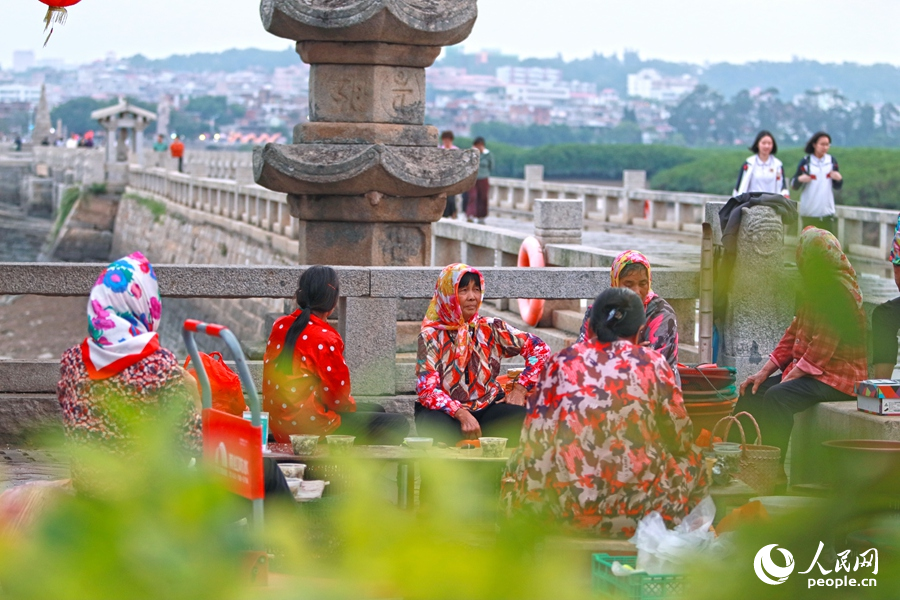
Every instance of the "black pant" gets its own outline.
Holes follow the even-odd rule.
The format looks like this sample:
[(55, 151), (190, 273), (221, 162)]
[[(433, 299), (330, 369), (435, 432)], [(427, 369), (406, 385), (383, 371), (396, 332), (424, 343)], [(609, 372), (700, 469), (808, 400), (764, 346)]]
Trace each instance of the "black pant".
[[(485, 437), (504, 437), (508, 439), (507, 446), (517, 446), (521, 433), (522, 426), (526, 413), (525, 407), (495, 401), (482, 410), (471, 412), (478, 422)], [(419, 435), (434, 438), (435, 442), (442, 442), (452, 446), (463, 439), (461, 425), (455, 418), (440, 410), (431, 410), (416, 402), (414, 410), (417, 431)]]
[(356, 412), (340, 413), (341, 424), (333, 433), (341, 435), (356, 435), (355, 445), (399, 445), (407, 435), (409, 431), (409, 422), (403, 415), (392, 413), (387, 413), (381, 405), (374, 403), (356, 402)]
[(896, 298), (876, 307), (873, 312), (872, 317), (873, 364), (896, 364), (898, 355), (898, 330), (900, 330), (900, 298)]
[(446, 199), (445, 209), (442, 215), (444, 217), (451, 217), (455, 216), (457, 212), (456, 201), (456, 196), (448, 195)]
[(838, 235), (837, 222), (837, 218), (834, 216), (829, 216), (820, 218), (803, 216), (802, 219), (802, 227), (812, 226), (829, 231), (836, 236)]
[[(749, 389), (739, 399), (734, 412), (748, 411), (758, 422), (764, 444), (779, 447), (781, 451), (781, 460), (784, 461), (792, 430), (794, 414), (804, 411), (821, 402), (847, 401), (856, 399), (808, 376), (782, 383), (780, 374), (771, 377), (761, 384), (756, 394), (752, 394)], [(742, 423), (750, 444), (755, 437), (755, 431), (750, 423)], [(740, 435), (736, 427), (732, 427), (729, 437), (730, 441), (740, 442)]]

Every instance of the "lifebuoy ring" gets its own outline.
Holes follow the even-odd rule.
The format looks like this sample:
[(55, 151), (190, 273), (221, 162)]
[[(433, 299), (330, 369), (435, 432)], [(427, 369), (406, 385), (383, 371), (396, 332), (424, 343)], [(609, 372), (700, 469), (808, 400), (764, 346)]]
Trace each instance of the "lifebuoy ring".
[[(534, 267), (543, 268), (545, 264), (543, 250), (539, 241), (534, 236), (528, 236), (523, 241), (520, 247), (518, 255), (517, 266), (522, 267)], [(524, 299), (520, 298), (518, 301), (519, 312), (524, 321), (531, 326), (536, 326), (542, 317), (545, 303), (544, 299)]]

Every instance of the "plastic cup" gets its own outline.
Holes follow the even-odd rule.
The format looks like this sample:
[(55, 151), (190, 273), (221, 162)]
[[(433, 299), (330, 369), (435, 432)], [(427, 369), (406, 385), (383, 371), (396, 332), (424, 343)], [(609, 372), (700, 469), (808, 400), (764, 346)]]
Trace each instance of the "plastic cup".
[[(260, 412), (260, 425), (262, 428), (262, 447), (265, 452), (267, 446), (269, 427), (269, 412)], [(244, 411), (243, 414), (244, 419), (252, 422), (252, 411)]]
[(330, 451), (335, 454), (346, 454), (353, 445), (355, 440), (355, 436), (343, 435), (327, 435), (326, 438)]
[(278, 466), (286, 478), (300, 479), (302, 480), (305, 474), (306, 464), (300, 463), (279, 463)]
[(315, 453), (319, 440), (319, 435), (308, 435), (296, 434), (289, 436), (294, 454), (298, 456), (311, 456)]
[(482, 451), (482, 456), (489, 458), (497, 458), (502, 457), (504, 451), (508, 440), (507, 438), (495, 437), (480, 437), (479, 440)]

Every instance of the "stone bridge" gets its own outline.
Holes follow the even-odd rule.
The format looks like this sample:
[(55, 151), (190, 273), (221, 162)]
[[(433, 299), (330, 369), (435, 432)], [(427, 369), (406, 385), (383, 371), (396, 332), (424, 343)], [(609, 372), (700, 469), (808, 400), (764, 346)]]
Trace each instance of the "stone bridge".
[[(484, 226), (443, 219), (431, 227), (430, 254), (432, 267), (340, 267), (343, 297), (336, 322), (347, 343), (347, 359), (354, 374), (353, 394), (410, 415), (413, 400), (415, 336), (440, 266), (459, 260), (484, 268), (487, 283), (485, 312), (501, 314), (523, 329), (530, 329), (509, 312), (511, 298), (546, 297), (552, 310), (535, 331), (557, 351), (575, 340), (584, 303), (608, 285), (608, 268), (614, 255), (625, 248), (640, 248), (654, 261), (654, 289), (672, 304), (679, 316), (682, 361), (698, 360), (699, 228), (726, 198), (643, 190), (640, 174), (628, 174), (625, 187), (616, 188), (542, 181), (539, 168), (530, 167), (525, 180), (492, 179), (492, 216)], [(187, 173), (173, 172), (167, 158), (148, 154), (141, 165), (131, 164), (112, 235), (113, 257), (141, 249), (157, 265), (166, 307), (163, 343), (180, 350), (179, 323), (186, 316), (222, 322), (246, 342), (248, 357), (258, 357), (273, 315), (288, 311), (302, 261), (298, 240), (302, 234), (285, 196), (250, 183), (250, 153), (196, 153), (187, 155)], [(0, 205), (36, 214), (55, 210), (66, 188), (102, 182), (102, 151), (37, 148), (31, 157), (0, 158)], [(19, 440), (35, 423), (58, 412), (53, 396), (58, 370), (57, 360), (13, 360), (0, 360), (0, 440)], [(896, 216), (895, 212), (839, 207), (840, 235), (856, 266), (873, 274), (861, 276), (867, 307), (896, 296), (892, 281), (883, 278)], [(0, 295), (86, 296), (101, 264), (6, 264), (0, 264)], [(546, 269), (514, 268), (521, 240), (537, 231), (545, 240)], [(809, 416), (819, 429), (833, 414), (822, 407)], [(895, 435), (871, 423), (864, 436)], [(785, 257), (791, 257), (794, 231), (785, 232)], [(766, 339), (757, 344), (763, 356), (777, 340)], [(834, 429), (846, 430), (851, 419), (843, 414)], [(257, 378), (262, 368), (257, 359), (251, 363)], [(772, 330), (784, 329), (786, 323), (768, 323)]]

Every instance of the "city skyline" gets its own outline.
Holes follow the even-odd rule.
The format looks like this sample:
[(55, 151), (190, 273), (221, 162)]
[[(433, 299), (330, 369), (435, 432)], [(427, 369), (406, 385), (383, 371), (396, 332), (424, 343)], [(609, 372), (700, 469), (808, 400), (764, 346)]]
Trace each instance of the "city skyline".
[[(635, 50), (643, 57), (698, 64), (724, 62), (787, 61), (797, 58), (834, 63), (844, 62), (900, 64), (900, 40), (894, 33), (892, 24), (900, 20), (900, 4), (889, 0), (868, 0), (864, 10), (849, 11), (846, 4), (837, 0), (794, 0), (788, 4), (774, 0), (760, 0), (751, 7), (738, 0), (697, 0), (673, 8), (672, 3), (661, 0), (613, 3), (590, 0), (555, 0), (550, 10), (545, 0), (482, 0), (479, 4), (479, 20), (464, 46), (467, 51), (494, 49), (523, 57), (549, 57), (561, 54), (566, 59), (581, 58), (593, 54), (620, 54), (625, 50)], [(47, 48), (43, 48), (43, 3), (19, 1), (16, 11), (6, 11), (0, 30), (0, 67), (10, 69), (14, 50), (33, 50), (38, 59), (62, 59), (71, 64), (93, 62), (113, 52), (120, 57), (142, 54), (151, 58), (241, 48), (286, 49), (292, 42), (267, 34), (260, 24), (257, 1), (234, 3), (224, 10), (220, 1), (208, 0), (155, 0), (150, 7), (132, 0), (85, 0), (71, 8), (67, 25), (57, 28)]]

